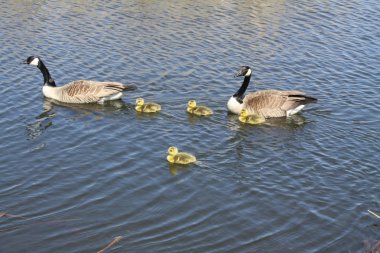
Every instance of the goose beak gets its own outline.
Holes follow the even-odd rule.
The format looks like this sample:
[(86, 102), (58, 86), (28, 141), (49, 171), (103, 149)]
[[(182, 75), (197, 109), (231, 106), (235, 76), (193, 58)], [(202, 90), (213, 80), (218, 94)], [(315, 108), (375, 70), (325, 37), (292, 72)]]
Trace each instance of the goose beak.
[(28, 64), (27, 60), (25, 60), (20, 63), (21, 64)]
[(240, 71), (234, 75), (235, 78), (241, 76), (243, 76), (242, 71)]

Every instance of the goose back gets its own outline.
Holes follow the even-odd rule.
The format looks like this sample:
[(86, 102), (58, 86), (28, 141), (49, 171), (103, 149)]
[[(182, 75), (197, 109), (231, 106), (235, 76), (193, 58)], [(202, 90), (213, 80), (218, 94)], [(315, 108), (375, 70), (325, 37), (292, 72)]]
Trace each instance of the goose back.
[(88, 80), (77, 80), (60, 87), (56, 87), (48, 89), (44, 89), (44, 95), (51, 98), (64, 102), (71, 103), (89, 103), (98, 102), (105, 98), (115, 96), (120, 96), (121, 98), (122, 92), (125, 88), (123, 84), (115, 82), (100, 82)]
[(316, 99), (305, 95), (305, 93), (300, 91), (289, 91), (267, 90), (250, 93), (246, 96), (243, 101), (243, 107), (247, 110), (249, 114), (256, 114), (262, 116), (266, 118), (277, 117), (284, 117), (288, 116), (288, 112), (295, 109), (308, 103), (315, 102)]

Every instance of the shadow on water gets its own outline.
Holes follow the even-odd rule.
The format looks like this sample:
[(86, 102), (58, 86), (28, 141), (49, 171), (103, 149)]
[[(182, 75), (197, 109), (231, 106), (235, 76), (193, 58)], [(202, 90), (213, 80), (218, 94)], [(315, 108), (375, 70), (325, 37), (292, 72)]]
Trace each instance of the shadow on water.
[(111, 116), (113, 113), (126, 110), (131, 110), (131, 106), (127, 104), (122, 100), (107, 101), (106, 103), (102, 104), (93, 103), (89, 104), (72, 104), (64, 103), (48, 98), (44, 98), (43, 105), (43, 112), (36, 116), (32, 122), (27, 124), (26, 128), (28, 140), (32, 140), (38, 137), (46, 130), (53, 125), (53, 118), (57, 116), (57, 112), (56, 108), (65, 108), (76, 115), (72, 118), (79, 119), (85, 117), (92, 116), (95, 120), (99, 120), (107, 116)]

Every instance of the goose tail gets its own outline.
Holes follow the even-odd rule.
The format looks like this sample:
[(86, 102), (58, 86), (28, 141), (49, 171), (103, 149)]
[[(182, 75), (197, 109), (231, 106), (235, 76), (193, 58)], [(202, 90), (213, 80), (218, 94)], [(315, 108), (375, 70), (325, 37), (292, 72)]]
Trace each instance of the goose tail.
[(305, 100), (306, 104), (311, 103), (315, 103), (319, 100), (318, 99), (310, 96), (305, 96)]
[(132, 91), (137, 90), (137, 86), (135, 85), (123, 85), (123, 91)]
[(291, 95), (288, 97), (299, 98), (301, 103), (302, 104), (316, 103), (318, 100), (319, 99), (310, 96), (304, 95), (300, 95), (296, 94), (298, 95)]

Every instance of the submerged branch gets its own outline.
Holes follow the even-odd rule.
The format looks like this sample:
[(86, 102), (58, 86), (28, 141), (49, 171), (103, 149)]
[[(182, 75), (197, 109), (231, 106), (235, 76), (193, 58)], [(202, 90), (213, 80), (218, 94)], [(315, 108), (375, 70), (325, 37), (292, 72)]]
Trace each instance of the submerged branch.
[(380, 251), (380, 240), (376, 242), (372, 245), (370, 241), (366, 240), (362, 242), (364, 247), (362, 251), (360, 252), (363, 253), (379, 253)]
[(19, 218), (26, 219), (26, 217), (18, 215), (15, 215), (7, 213), (0, 213), (0, 217), (10, 217)]
[(117, 236), (113, 241), (109, 243), (106, 247), (96, 253), (102, 253), (104, 252), (111, 247), (116, 243), (120, 241), (123, 237), (121, 236)]
[(380, 215), (379, 215), (374, 212), (370, 210), (367, 210), (367, 211), (376, 217), (380, 219)]

